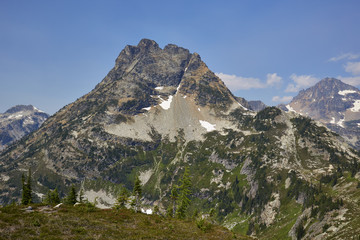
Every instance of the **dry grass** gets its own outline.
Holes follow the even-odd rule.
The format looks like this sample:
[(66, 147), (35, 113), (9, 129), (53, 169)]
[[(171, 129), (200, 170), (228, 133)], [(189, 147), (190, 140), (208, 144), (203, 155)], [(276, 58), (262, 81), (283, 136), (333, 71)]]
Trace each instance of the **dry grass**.
[(140, 213), (135, 213), (129, 210), (107, 210), (95, 209), (85, 206), (63, 206), (57, 210), (52, 209), (43, 210), (44, 206), (36, 205), (33, 212), (26, 212), (23, 206), (8, 206), (0, 209), (0, 239), (232, 239), (235, 237), (238, 239), (247, 239), (240, 236), (235, 236), (231, 232), (224, 228), (219, 226), (213, 225), (205, 231), (199, 229), (194, 222), (162, 217), (157, 215), (148, 215)]

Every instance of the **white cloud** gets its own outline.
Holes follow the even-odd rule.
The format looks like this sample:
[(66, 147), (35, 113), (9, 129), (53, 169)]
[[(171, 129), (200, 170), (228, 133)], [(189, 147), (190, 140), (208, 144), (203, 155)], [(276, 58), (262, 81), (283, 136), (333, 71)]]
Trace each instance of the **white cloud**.
[(271, 73), (267, 74), (267, 82), (266, 80), (267, 85), (270, 85), (271, 86), (275, 84), (280, 84), (282, 82), (282, 78), (281, 77), (276, 74), (278, 73), (274, 73), (270, 74)]
[(289, 84), (285, 90), (285, 92), (297, 92), (302, 89), (309, 87), (313, 85), (321, 79), (316, 78), (311, 75), (300, 75), (292, 74), (290, 77), (290, 79), (294, 81), (294, 83)]
[(335, 61), (333, 62), (345, 59), (349, 60), (353, 60), (359, 58), (360, 56), (360, 54), (346, 53), (345, 54), (339, 55), (340, 56), (330, 58), (329, 61)]
[(360, 76), (350, 77), (346, 77), (338, 76), (337, 78), (346, 83), (353, 86), (359, 86), (360, 84)]
[(226, 74), (222, 73), (216, 73), (216, 74), (226, 85), (231, 91), (244, 90), (255, 88), (266, 88), (282, 82), (282, 78), (281, 77), (276, 74), (278, 73), (267, 74), (267, 78), (266, 83), (262, 82), (260, 79), (256, 78), (248, 77), (244, 77), (233, 75)]
[(273, 102), (278, 102), (285, 103), (289, 102), (294, 98), (291, 96), (284, 96), (282, 97), (278, 96), (274, 96), (272, 99)]
[(265, 88), (267, 84), (262, 83), (259, 78), (248, 78), (234, 75), (230, 75), (222, 73), (216, 73), (216, 74), (226, 85), (231, 91), (235, 91), (240, 90), (255, 88)]
[(345, 67), (345, 71), (354, 74), (352, 75), (356, 75), (360, 74), (360, 62), (347, 62), (345, 66), (343, 67)]

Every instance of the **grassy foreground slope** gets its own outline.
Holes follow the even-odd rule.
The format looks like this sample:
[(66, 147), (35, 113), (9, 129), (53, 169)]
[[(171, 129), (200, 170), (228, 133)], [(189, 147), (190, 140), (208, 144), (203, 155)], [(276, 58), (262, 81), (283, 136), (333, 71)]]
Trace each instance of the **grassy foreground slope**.
[(208, 224), (205, 229), (201, 230), (195, 222), (178, 220), (179, 219), (166, 218), (156, 215), (148, 215), (127, 210), (104, 210), (85, 207), (87, 206), (61, 206), (59, 209), (38, 205), (33, 206), (33, 210), (29, 211), (24, 210), (24, 206), (9, 206), (0, 208), (0, 239), (231, 239), (235, 238), (240, 239), (251, 239), (246, 237), (236, 236), (233, 233), (222, 227)]

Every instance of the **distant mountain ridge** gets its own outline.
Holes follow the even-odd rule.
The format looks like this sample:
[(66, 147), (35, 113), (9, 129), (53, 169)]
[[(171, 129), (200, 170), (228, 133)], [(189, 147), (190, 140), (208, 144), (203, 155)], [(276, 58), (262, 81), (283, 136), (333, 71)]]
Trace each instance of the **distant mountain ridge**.
[(2, 150), (7, 146), (26, 135), (38, 129), (41, 125), (49, 116), (49, 115), (31, 105), (18, 105), (9, 109), (4, 113), (0, 115), (0, 150)]
[(257, 100), (255, 101), (248, 101), (249, 105), (250, 105), (250, 109), (251, 109), (257, 112), (264, 110), (267, 106), (267, 105), (262, 102), (263, 101)]
[(289, 111), (294, 111), (302, 115), (310, 117), (325, 124), (328, 127), (342, 136), (353, 146), (359, 149), (360, 145), (360, 90), (353, 86), (346, 84), (339, 80), (334, 78), (325, 78), (312, 87), (305, 90), (300, 91), (298, 95), (294, 97), (292, 101), (286, 106)]

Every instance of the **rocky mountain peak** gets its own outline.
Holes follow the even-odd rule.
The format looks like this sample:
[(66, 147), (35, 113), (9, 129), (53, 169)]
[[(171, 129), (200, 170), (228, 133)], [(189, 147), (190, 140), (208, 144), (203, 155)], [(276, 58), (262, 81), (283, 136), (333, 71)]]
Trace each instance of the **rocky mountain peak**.
[(313, 86), (305, 90), (300, 91), (299, 94), (286, 106), (289, 110), (294, 111), (319, 121), (325, 124), (330, 128), (341, 135), (352, 145), (356, 147), (360, 147), (360, 131), (357, 123), (360, 123), (360, 91), (355, 87), (342, 82), (343, 81), (333, 78), (325, 78)]
[(14, 113), (24, 111), (41, 111), (39, 110), (33, 106), (31, 105), (17, 105), (13, 107), (12, 107), (5, 112), (6, 113)]
[(19, 105), (12, 107), (2, 114), (0, 114), (0, 151), (15, 141), (32, 132), (38, 129), (41, 125), (49, 116), (49, 115), (31, 105)]
[[(135, 104), (133, 114), (142, 113), (141, 109), (146, 108), (160, 102), (152, 97), (160, 95), (164, 100), (178, 91), (184, 94), (192, 95), (197, 103), (203, 106), (210, 104), (220, 104), (229, 106), (231, 103), (236, 101), (231, 93), (220, 79), (212, 72), (208, 68), (201, 58), (199, 54), (190, 52), (189, 50), (173, 44), (168, 44), (162, 50), (154, 40), (143, 39), (137, 46), (126, 46), (121, 52), (116, 60), (115, 66), (93, 92), (86, 96), (87, 99), (92, 98), (99, 102), (99, 94), (107, 106), (109, 102), (116, 102), (120, 103), (117, 109), (122, 110), (121, 104), (125, 101), (127, 102), (132, 99), (137, 99), (139, 104)], [(113, 109), (117, 108), (114, 105)]]
[(313, 86), (305, 90), (300, 91), (298, 95), (294, 97), (294, 101), (300, 100), (301, 99), (305, 99), (313, 101), (315, 99), (317, 100), (338, 97), (341, 95), (341, 91), (345, 90), (349, 90), (358, 91), (358, 89), (350, 85), (346, 84), (339, 80), (334, 78), (325, 78)]
[(145, 51), (156, 50), (160, 49), (159, 45), (153, 40), (147, 39), (143, 38), (145, 39), (140, 40), (140, 41), (137, 46), (138, 47), (141, 49), (144, 49)]
[[(75, 102), (65, 107), (51, 119), (45, 128), (52, 132), (55, 125), (62, 128), (71, 125), (71, 129), (80, 129), (84, 127), (73, 119), (88, 119), (88, 124), (99, 125), (104, 128), (107, 133), (120, 137), (133, 138), (144, 141), (151, 141), (151, 131), (170, 136), (170, 140), (176, 136), (179, 129), (184, 129), (186, 139), (199, 139), (210, 129), (221, 129), (226, 126), (231, 127), (232, 123), (221, 117), (224, 113), (241, 106), (226, 86), (207, 66), (201, 59), (200, 55), (173, 44), (168, 44), (162, 50), (155, 41), (144, 39), (136, 46), (127, 45), (121, 52), (116, 60), (115, 66), (99, 84), (89, 93), (85, 95)], [(205, 128), (204, 125), (217, 127)]]

